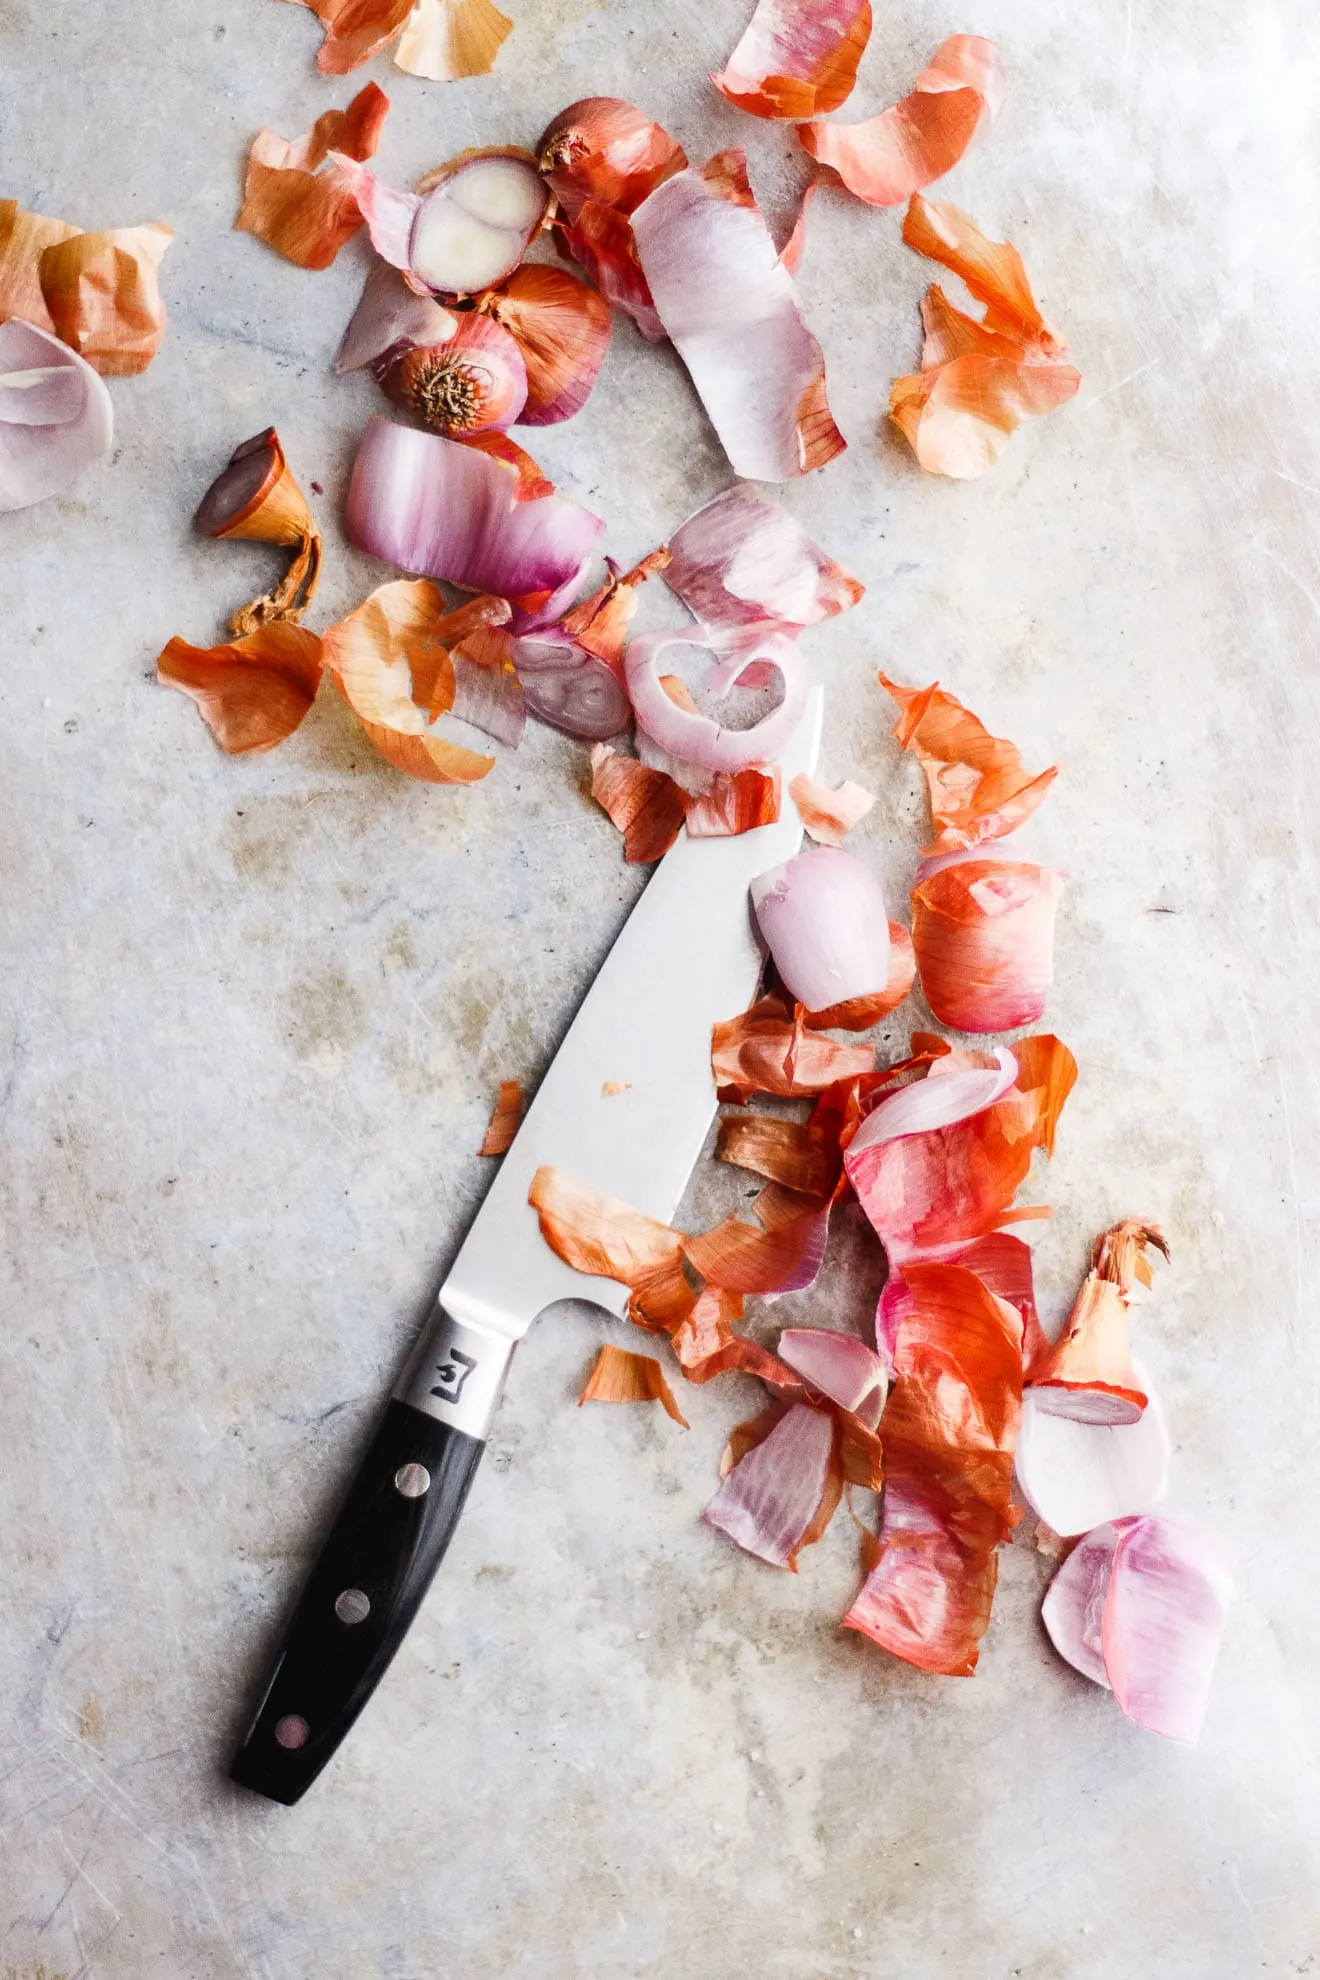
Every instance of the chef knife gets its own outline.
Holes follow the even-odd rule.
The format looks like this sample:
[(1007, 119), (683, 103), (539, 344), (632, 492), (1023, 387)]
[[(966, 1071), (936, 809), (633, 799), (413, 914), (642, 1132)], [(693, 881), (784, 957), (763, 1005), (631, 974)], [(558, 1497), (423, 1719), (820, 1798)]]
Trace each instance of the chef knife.
[[(580, 1006), (438, 1294), (434, 1311), (399, 1381), (285, 1630), (261, 1701), (231, 1769), (234, 1781), (283, 1804), (295, 1804), (330, 1759), (393, 1658), (443, 1557), (482, 1455), (514, 1347), (533, 1319), (551, 1303), (573, 1296), (619, 1316), (627, 1308), (628, 1288), (568, 1268), (545, 1243), (527, 1193), (537, 1166), (551, 1163), (666, 1222), (672, 1220), (717, 1103), (710, 1062), (711, 1027), (749, 1005), (764, 962), (746, 905), (750, 880), (797, 851), (802, 827), (787, 787), (795, 773), (814, 769), (821, 722), (822, 691), (813, 688), (797, 732), (781, 758), (780, 820), (734, 838), (679, 838), (658, 867)], [(605, 1082), (626, 1090), (605, 1095)]]

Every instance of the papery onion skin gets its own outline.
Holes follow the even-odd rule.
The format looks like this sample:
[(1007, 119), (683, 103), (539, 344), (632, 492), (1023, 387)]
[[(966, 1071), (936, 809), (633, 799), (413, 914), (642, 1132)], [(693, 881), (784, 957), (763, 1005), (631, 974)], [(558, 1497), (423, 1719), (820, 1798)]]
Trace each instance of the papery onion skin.
[(837, 848), (814, 847), (753, 880), (750, 893), (757, 923), (786, 988), (811, 1011), (882, 992), (888, 979), (890, 954), (888, 916), (880, 883), (864, 864)]
[(62, 492), (110, 449), (113, 436), (113, 405), (104, 383), (92, 367), (49, 332), (16, 316), (0, 325), (0, 375), (45, 372), (69, 373), (75, 385), (61, 388), (59, 408), (50, 403), (45, 411), (60, 416), (32, 419), (30, 403), (13, 408), (21, 416), (8, 418), (0, 407), (0, 514), (18, 511)]
[(45, 247), (71, 238), (81, 230), (63, 220), (28, 212), (11, 198), (0, 200), (0, 323), (16, 318), (52, 336), (57, 334), (41, 291), (40, 258)]
[(413, 5), (413, 0), (297, 0), (321, 20), (327, 32), (317, 56), (317, 67), (325, 74), (344, 74), (359, 66), (391, 41), (401, 30)]
[[(880, 672), (877, 679), (899, 708), (892, 734), (904, 749), (916, 755), (925, 775), (937, 834), (926, 856), (956, 853), (1014, 832), (1035, 812), (1059, 773), (1056, 765), (1034, 776), (1025, 771), (1019, 751), (1011, 741), (991, 735), (977, 716), (936, 682), (921, 690), (905, 687)], [(922, 882), (934, 868), (924, 867), (917, 880)]]
[(794, 1568), (797, 1551), (805, 1544), (828, 1483), (833, 1445), (833, 1428), (828, 1414), (797, 1403), (771, 1432), (734, 1467), (704, 1511), (703, 1519), (718, 1527), (746, 1551), (774, 1566)]
[(488, 316), (470, 314), (458, 317), (455, 330), (445, 342), (406, 349), (390, 363), (379, 380), (389, 399), (413, 415), (429, 430), (455, 439), (489, 429), (503, 430), (519, 418), (527, 397), (527, 376), (520, 348), (508, 332)]
[(784, 700), (773, 712), (748, 730), (723, 729), (710, 718), (676, 707), (661, 685), (658, 664), (661, 655), (674, 646), (699, 644), (693, 640), (666, 634), (634, 639), (624, 656), (627, 685), (638, 723), (660, 746), (679, 758), (712, 770), (735, 770), (772, 761), (794, 733), (806, 701), (808, 682), (801, 658), (792, 642), (776, 634), (746, 653), (727, 685), (735, 685), (739, 675), (751, 666), (769, 662), (782, 674), (785, 686)]
[(749, 487), (739, 486), (726, 491), (685, 519), (670, 539), (665, 581), (699, 621), (712, 645), (722, 652), (754, 643), (772, 629), (791, 635), (849, 609), (864, 596), (864, 587), (818, 547), (788, 510)]
[(103, 376), (130, 376), (143, 372), (155, 357), (166, 331), (166, 309), (159, 290), (159, 264), (175, 237), (172, 227), (156, 222), (137, 226), (78, 234), (44, 248), (38, 265), (43, 296), (57, 335)]
[(392, 59), (403, 72), (435, 81), (450, 81), (490, 73), (499, 50), (515, 24), (489, 0), (415, 0)]
[(542, 263), (524, 263), (499, 287), (487, 292), (478, 303), (516, 340), (526, 368), (527, 392), (519, 422), (530, 426), (561, 422), (581, 409), (594, 386), (609, 345), (613, 316), (608, 302), (593, 289), (568, 272)]
[(995, 44), (979, 36), (960, 34), (945, 39), (906, 97), (881, 115), (856, 125), (803, 124), (797, 132), (804, 149), (857, 197), (875, 206), (898, 204), (951, 169), (967, 150), (984, 116), (993, 115), (1002, 92), (1002, 61)]
[(647, 1401), (659, 1401), (671, 1419), (685, 1429), (691, 1427), (681, 1413), (659, 1362), (652, 1357), (621, 1349), (611, 1344), (604, 1344), (601, 1349), (588, 1381), (579, 1398), (579, 1406), (592, 1401), (612, 1403)]
[(942, 1024), (973, 1033), (1001, 1032), (1034, 1023), (1044, 1012), (1052, 982), (1055, 909), (1064, 876), (1052, 870), (1025, 863), (979, 859), (947, 868), (918, 885), (912, 893), (914, 947), (923, 990), (933, 1013)]
[(768, 119), (808, 118), (837, 109), (847, 98), (855, 83), (858, 64), (869, 39), (873, 20), (869, 0), (760, 0), (752, 19), (722, 70), (710, 79), (729, 101), (749, 114)]
[(286, 621), (276, 621), (224, 646), (202, 650), (174, 637), (157, 658), (157, 679), (191, 696), (221, 748), (232, 755), (263, 751), (279, 745), (298, 728), (315, 699), (322, 672), (321, 640)]

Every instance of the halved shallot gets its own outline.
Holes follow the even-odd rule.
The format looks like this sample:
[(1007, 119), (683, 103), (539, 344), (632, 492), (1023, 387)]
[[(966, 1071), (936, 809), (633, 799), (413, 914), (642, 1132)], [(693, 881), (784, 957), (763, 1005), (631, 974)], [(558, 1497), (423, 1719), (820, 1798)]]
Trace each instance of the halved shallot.
[(633, 640), (624, 661), (627, 686), (638, 724), (660, 747), (676, 758), (714, 771), (735, 770), (772, 761), (793, 734), (805, 704), (809, 685), (804, 665), (793, 642), (776, 634), (747, 649), (712, 673), (712, 685), (726, 692), (752, 667), (769, 665), (779, 672), (784, 682), (784, 699), (772, 712), (746, 731), (722, 728), (713, 719), (677, 705), (663, 686), (658, 665), (661, 656), (677, 646), (699, 647), (698, 640), (664, 633)]
[[(1003, 64), (996, 44), (977, 35), (955, 34), (941, 43), (906, 97), (884, 113), (860, 124), (838, 125), (812, 122), (799, 126), (798, 137), (806, 151), (861, 200), (880, 206), (895, 205), (946, 173), (964, 154), (982, 121), (996, 114), (1003, 87)], [(820, 103), (809, 114), (833, 108), (838, 104)]]
[(486, 314), (466, 313), (455, 317), (453, 331), (441, 341), (402, 348), (393, 359), (376, 367), (379, 381), (390, 400), (419, 419), (429, 431), (457, 439), (489, 429), (502, 430), (520, 417), (527, 397), (527, 376), (520, 348), (508, 331)]
[(872, 871), (850, 854), (835, 848), (813, 847), (757, 877), (750, 887), (755, 918), (780, 976), (792, 996), (813, 1011), (882, 992), (889, 977), (889, 923), (882, 890)]
[(853, 607), (863, 595), (864, 587), (817, 546), (789, 511), (748, 487), (738, 486), (721, 494), (686, 519), (669, 539), (665, 582), (697, 618), (711, 646), (725, 652), (756, 641), (772, 630), (791, 635)]
[(305, 499), (288, 466), (278, 435), (272, 426), (241, 444), (203, 497), (194, 517), (196, 529), (213, 538), (268, 542), (293, 550), (295, 554), (279, 584), (233, 614), (230, 630), (241, 637), (277, 620), (297, 624), (315, 596), (321, 569), (322, 538)]
[(354, 545), (404, 570), (416, 572), (469, 589), (495, 594), (531, 609), (550, 609), (579, 585), (602, 521), (558, 494), (521, 499), (517, 469), (497, 457), (443, 437), (378, 418), (370, 420), (355, 461), (347, 500), (346, 531)]
[(1215, 1546), (1201, 1530), (1185, 1522), (1145, 1515), (1106, 1524), (1087, 1536), (1067, 1558), (1049, 1586), (1041, 1615), (1057, 1651), (1092, 1681), (1111, 1688), (1122, 1710), (1139, 1726), (1180, 1743), (1195, 1745), (1201, 1730), (1233, 1583)]
[(381, 182), (370, 168), (336, 153), (331, 154), (357, 197), (378, 255), (405, 272), (418, 286), (445, 297), (462, 297), (482, 292), (507, 278), (521, 261), (546, 216), (551, 194), (530, 155), (513, 147), (466, 151), (420, 180), (416, 193), (405, 193)]
[(92, 367), (47, 330), (15, 316), (0, 325), (0, 513), (16, 511), (62, 492), (110, 449), (113, 433), (113, 408), (107, 388)]
[(1041, 1341), (1029, 1358), (1027, 1376), (1042, 1410), (1086, 1424), (1134, 1424), (1146, 1406), (1147, 1396), (1130, 1357), (1129, 1308), (1151, 1284), (1151, 1267), (1146, 1255), (1148, 1247), (1168, 1259), (1168, 1246), (1158, 1227), (1127, 1218), (1102, 1233), (1093, 1246), (1091, 1267), (1058, 1340), (1051, 1344)]
[(762, 118), (808, 118), (837, 109), (851, 92), (872, 27), (871, 0), (759, 0), (751, 20), (723, 69), (710, 79), (731, 104)]
[(829, 413), (822, 348), (802, 318), (794, 285), (752, 196), (743, 152), (734, 149), (667, 179), (631, 216), (638, 252), (661, 322), (680, 353), (735, 471), (746, 478), (781, 481), (823, 466), (847, 445)]

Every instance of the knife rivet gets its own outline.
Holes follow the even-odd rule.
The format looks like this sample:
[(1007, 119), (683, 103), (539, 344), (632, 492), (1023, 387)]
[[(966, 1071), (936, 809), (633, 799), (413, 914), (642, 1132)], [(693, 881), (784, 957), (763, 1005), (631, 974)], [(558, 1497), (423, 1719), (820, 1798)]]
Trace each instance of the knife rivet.
[(336, 1599), (334, 1606), (336, 1616), (346, 1625), (352, 1626), (362, 1622), (370, 1614), (371, 1604), (370, 1599), (361, 1589), (349, 1588), (342, 1591)]
[(431, 1475), (425, 1467), (416, 1463), (408, 1463), (399, 1468), (394, 1475), (395, 1488), (405, 1498), (416, 1499), (425, 1495), (431, 1483)]
[(294, 1750), (300, 1748), (306, 1741), (309, 1736), (310, 1729), (307, 1721), (299, 1715), (286, 1715), (277, 1722), (274, 1731), (275, 1740), (283, 1749)]

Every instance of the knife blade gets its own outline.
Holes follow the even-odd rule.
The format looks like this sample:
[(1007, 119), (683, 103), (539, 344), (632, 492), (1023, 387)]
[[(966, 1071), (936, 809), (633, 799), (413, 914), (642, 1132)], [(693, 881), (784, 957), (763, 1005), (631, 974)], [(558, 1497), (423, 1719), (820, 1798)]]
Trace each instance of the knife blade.
[[(747, 1008), (764, 964), (747, 903), (750, 880), (795, 853), (803, 831), (788, 788), (794, 774), (815, 769), (823, 696), (815, 687), (781, 763), (781, 816), (775, 823), (730, 839), (679, 838), (651, 878), (580, 1006), (437, 1295), (437, 1300), (286, 1626), (268, 1681), (231, 1769), (233, 1781), (288, 1806), (299, 1799), (330, 1759), (392, 1660), (444, 1555), (482, 1455), (515, 1344), (538, 1314), (558, 1300), (579, 1297), (619, 1316), (627, 1304), (628, 1288), (580, 1274), (560, 1261), (543, 1239), (527, 1191), (537, 1166), (551, 1163), (666, 1222), (672, 1219), (716, 1108), (709, 1046), (712, 1024)], [(606, 1096), (606, 1081), (627, 1090)]]

